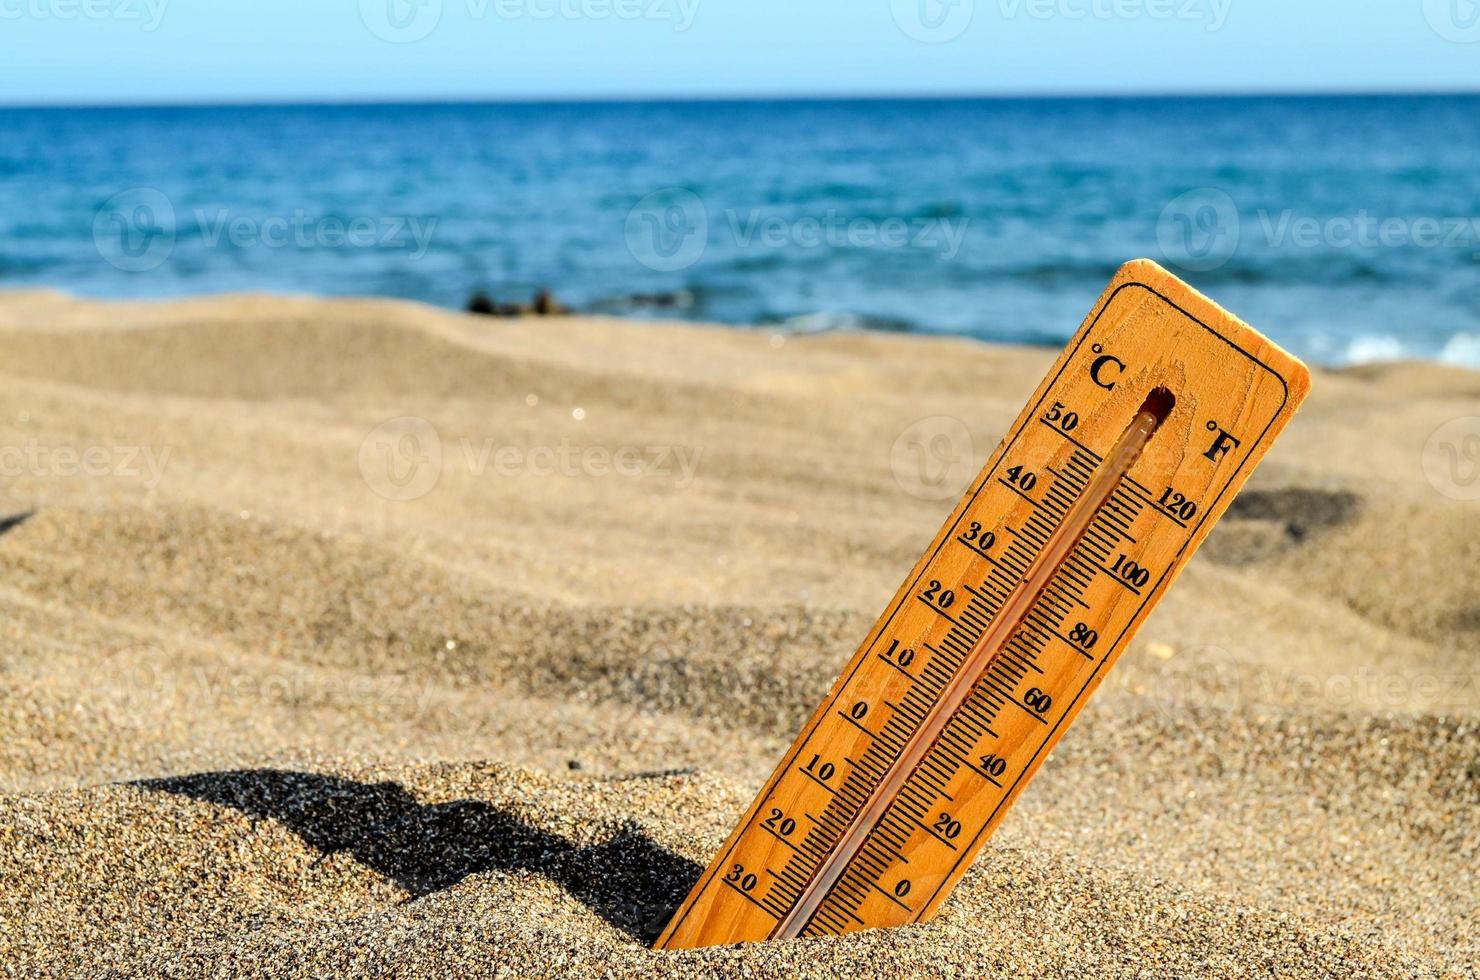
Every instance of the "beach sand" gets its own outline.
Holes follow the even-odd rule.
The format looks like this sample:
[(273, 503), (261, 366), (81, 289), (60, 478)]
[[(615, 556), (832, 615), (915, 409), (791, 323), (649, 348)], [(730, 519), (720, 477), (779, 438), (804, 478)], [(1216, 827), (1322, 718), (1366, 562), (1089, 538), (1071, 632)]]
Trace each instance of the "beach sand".
[(1480, 414), (1480, 374), (1406, 363), (1318, 373), (1311, 399), (932, 924), (844, 937), (659, 954), (646, 948), (953, 504), (905, 492), (895, 440), (920, 418), (957, 418), (970, 430), (966, 468), (976, 473), (1055, 352), (883, 335), (778, 336), (770, 332), (568, 318), (497, 321), (393, 302), (245, 296), (158, 303), (94, 303), (45, 292), (0, 294), (0, 830), (0, 974), (18, 976), (899, 976), (1472, 975), (1480, 950), (1480, 504), (1455, 499), (1419, 465), (1424, 442), (1449, 420)]

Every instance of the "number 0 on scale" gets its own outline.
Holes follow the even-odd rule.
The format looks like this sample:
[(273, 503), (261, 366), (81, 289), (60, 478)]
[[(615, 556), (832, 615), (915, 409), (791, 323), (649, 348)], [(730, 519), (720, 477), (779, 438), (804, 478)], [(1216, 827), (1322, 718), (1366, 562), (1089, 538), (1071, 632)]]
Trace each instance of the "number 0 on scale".
[(1311, 384), (1305, 366), (1150, 261), (1125, 265), (1024, 407), (1007, 435), (918, 562), (657, 942), (672, 949), (835, 933), (928, 920), (934, 914), (1295, 411)]

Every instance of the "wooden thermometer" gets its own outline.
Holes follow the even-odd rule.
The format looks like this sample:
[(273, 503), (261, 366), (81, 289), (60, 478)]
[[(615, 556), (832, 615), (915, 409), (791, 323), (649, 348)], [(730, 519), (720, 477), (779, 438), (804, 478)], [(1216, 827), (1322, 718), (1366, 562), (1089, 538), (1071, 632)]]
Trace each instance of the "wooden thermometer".
[(669, 949), (845, 932), (928, 920), (932, 917), (1307, 394), (1310, 382), (1306, 366), (1153, 263), (1143, 260), (1124, 265), (1023, 409), (1006, 437), (918, 562), (657, 942)]

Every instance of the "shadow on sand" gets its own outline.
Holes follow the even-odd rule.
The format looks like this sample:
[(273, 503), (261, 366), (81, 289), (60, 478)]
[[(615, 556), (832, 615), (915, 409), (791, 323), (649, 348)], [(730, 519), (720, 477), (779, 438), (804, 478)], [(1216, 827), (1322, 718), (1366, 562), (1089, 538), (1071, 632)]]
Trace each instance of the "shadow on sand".
[(134, 785), (230, 807), (252, 817), (278, 821), (323, 855), (346, 852), (363, 865), (392, 880), (417, 898), (451, 887), (468, 876), (491, 870), (528, 870), (546, 877), (619, 929), (638, 940), (651, 942), (700, 874), (700, 866), (660, 846), (631, 824), (603, 843), (583, 848), (482, 802), (470, 800), (424, 805), (397, 782), (367, 784), (330, 776), (281, 770), (262, 769), (202, 774), (138, 782)]
[(3, 535), (23, 524), (34, 516), (35, 511), (27, 511), (21, 513), (0, 517), (0, 535)]

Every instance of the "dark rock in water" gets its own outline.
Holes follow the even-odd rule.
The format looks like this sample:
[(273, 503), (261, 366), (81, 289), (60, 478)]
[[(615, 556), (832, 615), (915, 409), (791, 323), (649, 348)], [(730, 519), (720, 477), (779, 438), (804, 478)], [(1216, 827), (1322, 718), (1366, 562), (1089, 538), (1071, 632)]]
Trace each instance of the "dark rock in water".
[(466, 307), (468, 313), (500, 317), (515, 317), (527, 315), (567, 315), (573, 311), (559, 302), (549, 290), (542, 289), (536, 293), (532, 304), (500, 303), (483, 291), (475, 292), (470, 298)]
[(696, 299), (695, 294), (688, 290), (648, 293), (638, 293), (604, 299), (593, 305), (597, 309), (622, 311), (642, 309), (690, 309), (695, 305)]
[(537, 315), (565, 315), (571, 312), (570, 308), (565, 306), (558, 301), (548, 289), (540, 289), (535, 296), (533, 306), (533, 312)]
[(585, 308), (591, 312), (622, 313), (651, 309), (656, 310), (692, 310), (697, 304), (698, 296), (691, 290), (677, 290), (660, 292), (627, 294), (600, 299), (588, 304)]
[(685, 309), (694, 306), (694, 295), (687, 290), (646, 294), (636, 294), (630, 298), (635, 306), (646, 306), (662, 309)]

